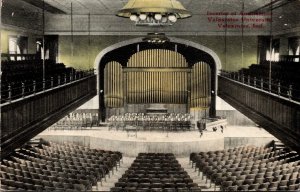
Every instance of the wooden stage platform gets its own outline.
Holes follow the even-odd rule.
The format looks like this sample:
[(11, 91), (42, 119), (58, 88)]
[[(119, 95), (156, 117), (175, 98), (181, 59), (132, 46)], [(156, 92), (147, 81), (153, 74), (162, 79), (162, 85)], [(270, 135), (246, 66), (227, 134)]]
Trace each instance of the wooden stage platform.
[(217, 132), (208, 131), (204, 131), (203, 135), (200, 139), (200, 135), (199, 131), (174, 132), (142, 131), (137, 132), (137, 135), (128, 135), (126, 131), (109, 130), (108, 127), (95, 127), (91, 129), (79, 130), (46, 130), (35, 137), (37, 138), (41, 137), (48, 140), (61, 143), (64, 142), (71, 142), (93, 148), (99, 148), (107, 150), (118, 151), (122, 152), (124, 156), (133, 157), (137, 156), (138, 153), (143, 152), (172, 153), (179, 157), (186, 157), (192, 152), (219, 150), (226, 149), (242, 145), (253, 145), (260, 146), (265, 145), (272, 141), (274, 137), (263, 129), (256, 127), (247, 127), (227, 126), (222, 134), (219, 129)]

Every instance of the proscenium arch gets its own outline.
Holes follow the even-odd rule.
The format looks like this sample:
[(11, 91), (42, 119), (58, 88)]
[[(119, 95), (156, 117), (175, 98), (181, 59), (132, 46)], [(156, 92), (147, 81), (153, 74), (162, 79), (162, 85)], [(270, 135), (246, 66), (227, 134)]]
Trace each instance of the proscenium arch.
[[(218, 80), (217, 76), (219, 72), (222, 68), (221, 62), (218, 56), (214, 51), (209, 48), (202, 45), (189, 40), (182, 39), (173, 37), (169, 37), (170, 42), (185, 45), (206, 53), (210, 55), (212, 58), (214, 62), (211, 64), (215, 65), (213, 66), (214, 70), (212, 70), (214, 77), (214, 83), (212, 87), (212, 103), (216, 104), (216, 98), (218, 86)], [(98, 73), (100, 69), (100, 65), (102, 60), (105, 56), (107, 54), (110, 52), (120, 48), (126, 46), (143, 42), (142, 37), (137, 38), (131, 39), (114, 44), (102, 50), (97, 56), (94, 62), (94, 68), (96, 69), (96, 73)], [(97, 77), (97, 95), (101, 94), (99, 89), (100, 85), (100, 74), (98, 74)], [(101, 103), (98, 104), (101, 105)]]

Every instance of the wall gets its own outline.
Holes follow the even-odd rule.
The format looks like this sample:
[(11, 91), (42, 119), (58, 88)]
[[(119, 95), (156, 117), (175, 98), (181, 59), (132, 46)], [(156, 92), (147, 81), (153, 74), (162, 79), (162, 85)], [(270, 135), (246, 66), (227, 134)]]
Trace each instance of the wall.
[[(244, 45), (244, 49), (243, 62), (242, 61), (242, 37), (238, 36), (227, 36), (227, 49), (226, 53), (224, 44), (225, 40), (223, 36), (178, 36), (178, 38), (186, 39), (200, 44), (206, 46), (216, 52), (221, 60), (222, 65), (223, 69), (230, 70), (237, 70), (243, 67), (246, 67), (257, 62), (257, 36), (247, 36), (243, 38)], [(96, 57), (99, 52), (105, 48), (113, 44), (136, 37), (137, 36), (125, 36), (121, 35), (115, 36), (91, 36), (90, 45), (88, 36), (73, 36), (73, 58), (72, 55), (72, 41), (71, 36), (61, 35), (63, 36), (59, 36), (59, 61), (69, 66), (74, 67), (78, 69), (86, 69), (93, 68), (93, 64)]]
[(17, 29), (13, 30), (14, 29), (10, 30), (2, 29), (1, 32), (1, 49), (2, 53), (8, 53), (8, 48), (9, 36), (13, 36), (17, 37), (22, 36), (28, 37), (28, 54), (35, 54), (36, 52), (36, 38), (41, 38), (41, 36), (34, 34), (22, 31), (16, 30)]
[(21, 0), (15, 0), (11, 1), (10, 0), (6, 1), (2, 1), (1, 18), (1, 53), (8, 53), (8, 40), (9, 36), (23, 36), (28, 37), (28, 53), (33, 55), (36, 51), (36, 46), (35, 42), (36, 38), (41, 37), (42, 33), (42, 11), (39, 9)]

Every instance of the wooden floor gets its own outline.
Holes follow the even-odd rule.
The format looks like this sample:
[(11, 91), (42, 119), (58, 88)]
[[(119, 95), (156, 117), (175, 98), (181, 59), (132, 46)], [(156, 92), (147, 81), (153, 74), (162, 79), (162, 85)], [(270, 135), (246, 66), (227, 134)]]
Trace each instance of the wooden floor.
[(122, 152), (124, 156), (131, 157), (136, 157), (138, 153), (143, 152), (173, 153), (178, 157), (187, 157), (192, 152), (202, 151), (221, 150), (242, 145), (254, 145), (259, 146), (264, 145), (275, 138), (263, 129), (256, 127), (245, 127), (227, 126), (222, 134), (220, 130), (215, 132), (211, 131), (206, 131), (205, 130), (201, 138), (199, 132), (195, 130), (194, 131), (176, 132), (148, 131), (138, 131), (136, 136), (132, 131), (129, 136), (126, 131), (109, 130), (107, 127), (96, 127), (80, 130), (47, 130), (39, 134), (37, 137), (42, 137), (48, 140), (60, 143), (65, 142), (71, 142), (86, 146), (93, 148), (100, 148), (106, 150), (118, 151)]

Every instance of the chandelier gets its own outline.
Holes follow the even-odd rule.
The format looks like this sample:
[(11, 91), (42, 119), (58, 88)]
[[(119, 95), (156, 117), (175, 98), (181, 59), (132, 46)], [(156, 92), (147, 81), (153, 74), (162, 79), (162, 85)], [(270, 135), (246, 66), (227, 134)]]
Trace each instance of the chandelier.
[(146, 42), (154, 44), (162, 44), (166, 42), (167, 42), (171, 41), (166, 37), (164, 33), (148, 33), (147, 36), (142, 39), (145, 43)]
[(181, 3), (175, 0), (130, 0), (122, 9), (117, 12), (117, 16), (128, 18), (132, 21), (137, 25), (144, 26), (154, 26), (171, 25), (175, 23), (177, 19), (181, 19), (186, 18), (191, 16), (191, 13), (184, 8)]

